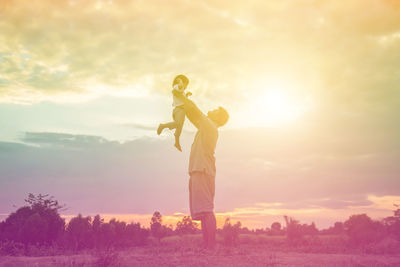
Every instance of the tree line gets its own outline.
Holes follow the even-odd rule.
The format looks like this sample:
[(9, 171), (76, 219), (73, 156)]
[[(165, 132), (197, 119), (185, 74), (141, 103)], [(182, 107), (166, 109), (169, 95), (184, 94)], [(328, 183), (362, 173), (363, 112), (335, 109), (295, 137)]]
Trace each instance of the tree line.
[[(108, 223), (98, 215), (93, 217), (78, 215), (74, 217), (67, 223), (59, 214), (66, 207), (50, 196), (41, 194), (37, 195), (29, 194), (25, 205), (9, 215), (4, 221), (0, 222), (0, 254), (22, 254), (33, 247), (55, 247), (65, 251), (79, 251), (85, 249), (96, 249), (121, 248), (146, 245), (151, 237), (158, 242), (168, 236), (194, 234), (200, 233), (199, 226), (196, 222), (192, 221), (190, 216), (185, 216), (173, 226), (163, 224), (161, 212), (155, 211), (151, 219), (149, 229), (138, 223), (128, 223), (112, 218)], [(389, 239), (396, 243), (395, 247), (400, 244), (400, 211), (399, 206), (395, 205), (394, 215), (379, 221), (374, 220), (365, 214), (352, 215), (345, 222), (336, 222), (331, 228), (319, 230), (314, 223), (308, 224), (301, 224), (298, 220), (285, 216), (285, 227), (278, 222), (274, 222), (268, 227), (261, 229), (249, 229), (242, 226), (241, 222), (232, 223), (228, 217), (223, 227), (217, 230), (225, 245), (239, 245), (239, 236), (252, 235), (281, 236), (285, 238), (286, 245), (294, 246), (304, 244), (305, 240), (321, 236), (344, 236), (346, 240), (346, 245), (355, 247), (367, 245)]]

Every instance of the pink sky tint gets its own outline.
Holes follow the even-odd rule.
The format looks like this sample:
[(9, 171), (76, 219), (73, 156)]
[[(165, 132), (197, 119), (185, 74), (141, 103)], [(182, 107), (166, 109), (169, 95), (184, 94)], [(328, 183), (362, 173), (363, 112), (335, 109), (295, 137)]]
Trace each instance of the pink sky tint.
[(171, 119), (171, 80), (178, 73), (185, 73), (190, 79), (189, 87), (195, 101), (204, 112), (222, 104), (229, 112), (232, 120), (221, 130), (217, 147), (216, 212), (235, 216), (246, 224), (266, 227), (286, 213), (301, 220), (327, 226), (337, 219), (344, 220), (351, 213), (366, 212), (374, 218), (389, 216), (400, 187), (400, 123), (400, 94), (398, 76), (400, 65), (398, 46), (400, 35), (399, 5), (394, 1), (360, 0), (338, 1), (292, 0), (274, 1), (179, 1), (54, 1), (46, 0), (29, 3), (17, 0), (0, 2), (0, 9), (3, 19), (0, 25), (0, 145), (0, 213), (8, 214), (21, 205), (28, 193), (49, 193), (69, 207), (68, 214), (140, 214), (142, 220), (157, 210), (168, 216), (178, 213), (188, 214), (187, 169), (190, 146), (194, 138), (193, 128), (187, 123), (182, 137), (183, 153), (177, 153), (172, 145), (172, 133), (167, 131), (160, 137), (155, 132), (158, 123)]
[[(283, 215), (295, 218), (301, 222), (309, 224), (315, 221), (317, 228), (322, 229), (330, 227), (337, 221), (345, 221), (352, 215), (365, 213), (373, 219), (380, 220), (393, 214), (394, 207), (392, 203), (400, 203), (400, 196), (385, 196), (379, 197), (371, 195), (366, 198), (371, 201), (370, 205), (350, 206), (346, 208), (336, 209), (319, 207), (315, 207), (306, 209), (296, 209), (284, 208), (284, 203), (258, 203), (252, 207), (237, 208), (232, 211), (216, 212), (217, 222), (217, 227), (222, 228), (226, 218), (230, 218), (233, 223), (240, 221), (244, 227), (251, 229), (270, 227), (273, 222), (279, 222), (284, 225)], [(132, 222), (138, 222), (148, 228), (152, 214), (104, 214), (100, 213), (101, 217), (108, 221), (113, 218), (129, 223)], [(173, 214), (163, 214), (163, 223), (175, 227), (177, 222), (181, 220), (183, 217), (189, 215), (182, 213), (175, 213)], [(68, 221), (76, 215), (65, 215), (62, 216)], [(93, 218), (96, 214), (91, 215)]]

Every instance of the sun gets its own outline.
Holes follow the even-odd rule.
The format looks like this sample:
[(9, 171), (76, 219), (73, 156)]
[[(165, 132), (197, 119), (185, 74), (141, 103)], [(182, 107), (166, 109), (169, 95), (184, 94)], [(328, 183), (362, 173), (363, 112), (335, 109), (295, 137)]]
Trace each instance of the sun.
[(249, 124), (252, 126), (269, 126), (276, 127), (288, 124), (296, 120), (312, 108), (312, 104), (311, 97), (307, 95), (300, 95), (289, 88), (287, 84), (279, 83), (281, 84), (273, 83), (266, 86), (265, 89), (259, 90), (255, 99), (249, 101), (247, 108), (246, 116)]
[(259, 103), (258, 107), (261, 112), (264, 116), (267, 115), (278, 120), (282, 120), (286, 121), (287, 120), (293, 119), (298, 115), (294, 111), (293, 106), (289, 98), (283, 91), (277, 90), (270, 90), (265, 93), (259, 99)]

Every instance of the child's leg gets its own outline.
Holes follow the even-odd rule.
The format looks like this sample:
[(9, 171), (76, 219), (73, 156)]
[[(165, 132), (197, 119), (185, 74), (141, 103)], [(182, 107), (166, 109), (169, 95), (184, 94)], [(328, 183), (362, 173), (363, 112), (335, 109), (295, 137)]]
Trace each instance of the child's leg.
[(160, 135), (165, 128), (169, 128), (171, 130), (177, 128), (177, 124), (176, 121), (171, 121), (173, 122), (169, 122), (164, 124), (160, 123), (157, 130), (157, 134)]
[(173, 111), (172, 118), (173, 116), (173, 120), (174, 121), (163, 124), (159, 124), (159, 126), (157, 130), (157, 134), (160, 135), (162, 131), (166, 128), (169, 128), (170, 130), (175, 129), (178, 127), (178, 122), (176, 121), (180, 121), (182, 116), (180, 113), (184, 112), (183, 113), (183, 121), (185, 115), (183, 107), (175, 107)]
[(163, 124), (164, 128), (169, 128), (171, 130), (177, 128), (177, 122), (175, 121), (174, 121), (167, 123)]
[(180, 137), (184, 123), (185, 117), (185, 112), (183, 108), (179, 108), (174, 114), (174, 118), (176, 123), (175, 136), (175, 148), (176, 146), (178, 150), (182, 151), (180, 144)]
[(174, 134), (175, 138), (175, 146), (179, 149), (177, 150), (181, 150), (180, 143), (180, 136), (182, 131), (183, 125), (183, 123), (177, 123), (177, 126)]

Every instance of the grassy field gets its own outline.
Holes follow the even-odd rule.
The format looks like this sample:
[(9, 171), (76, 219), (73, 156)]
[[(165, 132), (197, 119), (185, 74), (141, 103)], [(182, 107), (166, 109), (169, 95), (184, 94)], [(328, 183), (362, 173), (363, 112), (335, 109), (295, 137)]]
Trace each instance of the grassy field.
[[(367, 266), (400, 266), (400, 255), (381, 255), (330, 253), (304, 253), (289, 251), (283, 251), (279, 248), (273, 248), (265, 243), (266, 236), (241, 236), (241, 240), (247, 240), (248, 242), (235, 247), (227, 247), (219, 243), (216, 249), (212, 252), (201, 249), (199, 245), (200, 241), (200, 236), (195, 235), (191, 236), (179, 237), (176, 236), (165, 238), (161, 244), (154, 243), (148, 246), (116, 251), (98, 252), (91, 251), (77, 255), (63, 256), (39, 257), (14, 257), (8, 256), (0, 257), (0, 266), (121, 266)], [(282, 239), (279, 237), (267, 237), (274, 239)], [(262, 241), (257, 242), (253, 239), (259, 239)]]

